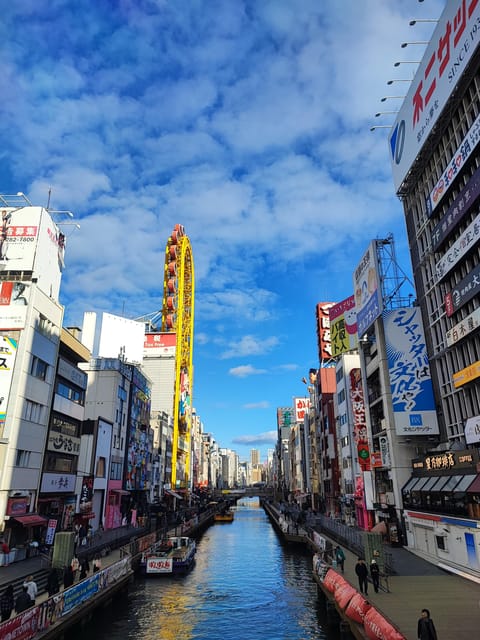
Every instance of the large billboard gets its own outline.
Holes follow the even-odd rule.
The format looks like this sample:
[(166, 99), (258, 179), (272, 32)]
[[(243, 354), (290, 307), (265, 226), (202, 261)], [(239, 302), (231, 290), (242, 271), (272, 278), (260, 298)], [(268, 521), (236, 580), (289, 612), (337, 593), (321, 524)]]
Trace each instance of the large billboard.
[(389, 136), (389, 142), (395, 190), (399, 190), (403, 181), (426, 141), (477, 48), (480, 38), (480, 0), (449, 0), (440, 18), (393, 126)]
[(310, 398), (306, 397), (295, 397), (294, 399), (295, 419), (295, 423), (303, 423), (305, 418), (308, 413), (310, 406)]
[(330, 302), (317, 303), (316, 309), (317, 325), (317, 335), (319, 354), (319, 359), (321, 363), (332, 359), (331, 343), (329, 310), (334, 304)]
[(395, 426), (396, 434), (401, 435), (430, 435), (439, 433), (433, 389), (420, 309), (416, 306), (385, 311), (383, 315), (384, 323), (385, 339)]
[(144, 357), (175, 356), (176, 337), (176, 333), (146, 333), (144, 339), (144, 346), (143, 355)]
[(61, 276), (64, 266), (65, 237), (53, 220), (49, 212), (41, 207), (28, 206), (19, 209), (5, 208), (0, 211), (0, 261), (5, 271), (32, 272), (32, 278), (36, 279), (38, 288), (55, 300), (58, 300)]
[(357, 321), (355, 303), (355, 299), (353, 295), (331, 307), (329, 311), (330, 325), (331, 351), (332, 357), (337, 357), (343, 353), (351, 351), (357, 348), (358, 343), (357, 334)]
[(381, 291), (379, 285), (380, 281), (376, 245), (376, 241), (372, 241), (353, 274), (353, 283), (357, 321), (357, 333), (360, 338), (365, 334), (368, 329), (381, 314), (383, 307), (383, 301)]
[(141, 322), (104, 312), (99, 318), (96, 312), (84, 312), (82, 335), (83, 344), (92, 352), (93, 357), (110, 358), (116, 358), (121, 357), (128, 362), (139, 363), (143, 361), (143, 348), (145, 337), (145, 325)]

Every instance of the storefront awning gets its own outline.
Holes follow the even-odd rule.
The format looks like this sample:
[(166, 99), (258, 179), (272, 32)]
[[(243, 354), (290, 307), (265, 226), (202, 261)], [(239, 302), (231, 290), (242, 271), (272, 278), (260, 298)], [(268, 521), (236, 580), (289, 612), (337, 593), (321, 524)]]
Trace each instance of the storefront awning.
[(467, 493), (480, 493), (480, 474), (478, 474), (474, 479), (472, 483), (467, 489)]
[(112, 489), (111, 491), (112, 493), (116, 493), (120, 495), (130, 495), (130, 492), (125, 490), (119, 489)]
[(48, 519), (38, 515), (34, 514), (28, 514), (30, 515), (16, 516), (12, 518), (12, 519), (24, 526), (28, 527), (29, 526), (33, 526), (46, 525)]
[(183, 497), (177, 493), (171, 490), (167, 489), (163, 490), (168, 494), (178, 499), (183, 500)]

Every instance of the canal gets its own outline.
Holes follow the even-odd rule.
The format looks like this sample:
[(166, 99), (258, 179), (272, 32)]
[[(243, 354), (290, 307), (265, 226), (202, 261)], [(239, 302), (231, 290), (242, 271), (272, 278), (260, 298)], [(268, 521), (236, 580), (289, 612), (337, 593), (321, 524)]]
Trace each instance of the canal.
[(326, 627), (322, 608), (317, 598), (317, 587), (312, 578), (312, 553), (283, 545), (257, 500), (239, 501), (233, 523), (216, 524), (209, 527), (197, 541), (196, 565), (189, 574), (181, 577), (137, 578), (125, 596), (99, 615), (84, 629), (68, 636), (73, 640), (87, 637), (91, 640), (128, 640), (141, 638), (147, 640), (331, 640), (338, 639), (338, 631)]

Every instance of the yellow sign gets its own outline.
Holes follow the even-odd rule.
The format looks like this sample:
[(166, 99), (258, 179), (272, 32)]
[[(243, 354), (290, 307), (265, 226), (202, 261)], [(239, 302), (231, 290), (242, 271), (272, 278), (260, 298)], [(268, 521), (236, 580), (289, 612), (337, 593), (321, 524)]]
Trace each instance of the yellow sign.
[(453, 379), (454, 387), (457, 388), (479, 377), (480, 377), (480, 360), (471, 365), (453, 374)]

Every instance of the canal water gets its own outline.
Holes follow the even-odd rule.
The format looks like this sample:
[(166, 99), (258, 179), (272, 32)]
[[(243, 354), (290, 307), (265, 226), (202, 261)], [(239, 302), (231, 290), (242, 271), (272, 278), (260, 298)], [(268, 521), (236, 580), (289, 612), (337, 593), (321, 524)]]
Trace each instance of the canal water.
[(74, 640), (87, 637), (92, 640), (216, 640), (337, 640), (339, 631), (326, 627), (323, 610), (317, 598), (317, 587), (312, 578), (312, 553), (283, 545), (256, 499), (238, 502), (234, 523), (218, 523), (209, 527), (197, 541), (196, 563), (189, 575), (178, 577), (137, 578), (125, 596), (95, 618), (87, 627), (70, 637)]

